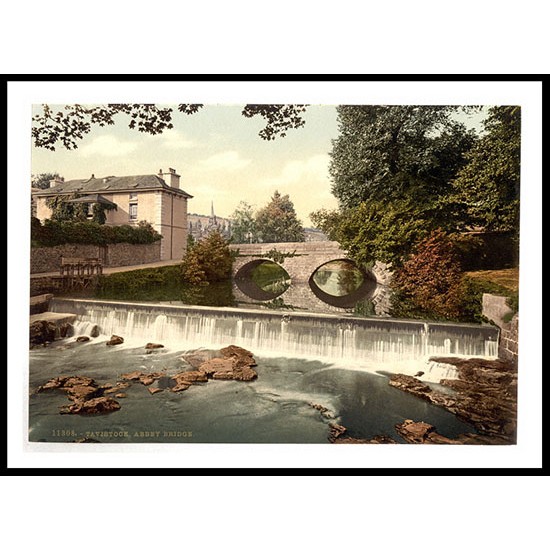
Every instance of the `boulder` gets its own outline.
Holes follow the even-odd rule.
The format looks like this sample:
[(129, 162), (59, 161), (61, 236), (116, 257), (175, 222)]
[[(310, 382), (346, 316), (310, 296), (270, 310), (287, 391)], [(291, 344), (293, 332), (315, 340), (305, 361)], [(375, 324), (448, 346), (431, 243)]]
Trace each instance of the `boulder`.
[(330, 427), (329, 432), (328, 439), (331, 443), (335, 442), (337, 438), (344, 434), (347, 430), (344, 426), (334, 423), (332, 423), (328, 426)]
[(429, 434), (436, 429), (431, 425), (423, 422), (414, 422), (413, 420), (407, 419), (403, 423), (395, 425), (396, 430), (401, 437), (410, 443), (426, 443)]
[(115, 386), (113, 386), (110, 384), (105, 384), (100, 387), (104, 390), (103, 393), (106, 394), (114, 393), (119, 392), (119, 391), (128, 387), (130, 383), (124, 382), (117, 382)]
[(430, 400), (426, 395), (432, 392), (432, 388), (426, 384), (420, 381), (416, 378), (412, 376), (403, 374), (395, 374), (390, 377), (389, 385), (397, 388), (412, 394), (423, 399)]
[(231, 358), (213, 358), (202, 363), (199, 367), (199, 371), (203, 373), (209, 377), (213, 377), (215, 373), (216, 374), (221, 376), (226, 375), (231, 376), (226, 379), (232, 379), (232, 375), (234, 362)]
[(74, 330), (73, 326), (69, 323), (61, 323), (58, 328), (60, 337), (63, 338), (72, 336), (74, 332)]
[(164, 348), (164, 345), (156, 343), (147, 343), (145, 347), (146, 350), (151, 350), (155, 349)]
[(205, 373), (207, 376), (217, 380), (229, 380), (250, 381), (257, 378), (257, 372), (251, 368), (256, 365), (253, 355), (248, 351), (236, 346), (230, 346), (219, 351), (223, 357), (216, 357), (203, 362), (199, 367), (199, 371)]
[(38, 387), (37, 392), (53, 389), (57, 389), (59, 388), (64, 389), (71, 388), (77, 386), (87, 386), (96, 387), (95, 381), (92, 378), (83, 376), (70, 376), (68, 377), (58, 377), (51, 379), (44, 384)]
[(94, 325), (91, 330), (90, 335), (93, 338), (95, 338), (99, 336), (100, 334), (100, 330), (98, 325)]
[(124, 341), (123, 337), (116, 335), (112, 335), (109, 341), (105, 343), (107, 344), (105, 345), (112, 346), (122, 344)]
[[(502, 444), (503, 440), (509, 443), (515, 443), (517, 424), (517, 368), (514, 363), (501, 360), (490, 360), (479, 358), (468, 359), (453, 357), (449, 358), (430, 358), (430, 361), (455, 365), (459, 379), (442, 379), (439, 384), (451, 388), (454, 392), (445, 392), (431, 388), (413, 377), (401, 374), (393, 375), (390, 380), (390, 385), (444, 408), (462, 420), (474, 426), (481, 436), (488, 436), (493, 438), (496, 444)], [(426, 437), (433, 444), (438, 437), (438, 442), (443, 442), (442, 437), (438, 434)], [(401, 429), (413, 439), (408, 433), (409, 428), (407, 424)]]
[(187, 390), (191, 385), (192, 384), (182, 381), (181, 382), (177, 382), (177, 384), (171, 388), (171, 391), (174, 392), (178, 392)]
[(86, 415), (91, 414), (103, 414), (113, 412), (121, 408), (119, 403), (114, 399), (110, 397), (99, 397), (88, 400), (76, 402), (72, 405), (61, 408), (61, 414), (82, 414)]
[(184, 354), (179, 358), (189, 364), (192, 368), (196, 369), (200, 367), (201, 364), (215, 357), (219, 357), (222, 355), (218, 352), (214, 352), (206, 350), (198, 350), (193, 352)]
[(328, 408), (316, 403), (310, 402), (309, 405), (320, 412), (322, 416), (329, 419), (333, 419), (334, 415)]
[(122, 374), (121, 378), (125, 380), (135, 381), (141, 379), (139, 378), (143, 375), (143, 371), (132, 371), (134, 372)]
[(152, 394), (153, 394), (164, 391), (162, 389), (157, 387), (152, 387), (154, 388), (148, 388), (148, 391)]
[(132, 371), (134, 372), (123, 374), (121, 377), (122, 379), (132, 381), (138, 381), (145, 385), (150, 385), (156, 380), (163, 376), (162, 373), (156, 372), (150, 373), (139, 371)]
[(31, 346), (39, 345), (54, 341), (56, 337), (56, 325), (51, 322), (43, 320), (38, 320), (30, 324), (29, 329), (29, 341)]
[(83, 401), (96, 397), (101, 390), (91, 385), (74, 385), (74, 386), (66, 388), (66, 392), (70, 400), (75, 401)]
[(120, 409), (120, 404), (111, 397), (103, 397), (104, 391), (109, 390), (109, 384), (98, 387), (94, 379), (84, 376), (70, 376), (53, 378), (38, 388), (37, 392), (53, 389), (62, 389), (73, 403), (60, 409), (60, 414), (92, 414), (112, 412)]
[(90, 341), (90, 337), (86, 336), (79, 336), (76, 338), (76, 342), (86, 342)]

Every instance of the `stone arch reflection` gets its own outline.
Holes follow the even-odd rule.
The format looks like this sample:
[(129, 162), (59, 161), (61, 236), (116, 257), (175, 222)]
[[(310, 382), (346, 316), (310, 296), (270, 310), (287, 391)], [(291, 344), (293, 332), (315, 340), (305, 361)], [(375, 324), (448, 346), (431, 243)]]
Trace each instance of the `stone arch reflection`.
[(339, 259), (330, 261), (318, 267), (309, 280), (309, 287), (315, 296), (331, 306), (343, 308), (353, 308), (358, 302), (371, 299), (374, 294), (377, 284), (375, 276), (368, 271), (362, 270), (352, 261), (348, 259)]
[(283, 267), (273, 261), (262, 259), (258, 259), (250, 262), (241, 267), (235, 276), (235, 284), (240, 291), (247, 296), (256, 300), (263, 301), (273, 300), (285, 292), (290, 287), (290, 277)]

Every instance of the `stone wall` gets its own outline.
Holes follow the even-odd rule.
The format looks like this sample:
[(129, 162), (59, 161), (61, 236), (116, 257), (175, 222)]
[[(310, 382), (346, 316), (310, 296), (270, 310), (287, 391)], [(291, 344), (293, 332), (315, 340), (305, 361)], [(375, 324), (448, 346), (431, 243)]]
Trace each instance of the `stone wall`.
[(504, 322), (504, 317), (513, 312), (507, 304), (507, 297), (489, 294), (483, 294), (482, 303), (482, 311), (483, 315), (500, 327), (499, 350), (499, 358), (509, 360), (517, 364), (518, 358), (518, 314), (516, 313), (509, 322)]
[[(291, 257), (286, 257), (280, 264), (285, 270), (293, 281), (300, 282), (307, 282), (316, 269), (327, 262), (347, 258), (347, 252), (340, 248), (339, 243), (332, 241), (321, 241), (317, 242), (275, 243), (242, 244), (230, 245), (231, 249), (240, 251), (233, 265), (233, 275), (237, 274), (241, 268), (252, 261), (260, 259), (261, 256), (274, 250), (283, 253), (296, 254)], [(378, 283), (387, 285), (391, 278), (391, 273), (385, 264), (378, 262), (370, 271), (375, 277)]]
[(501, 329), (499, 345), (499, 357), (503, 359), (509, 360), (517, 364), (518, 360), (518, 327), (519, 319), (517, 313), (508, 324), (507, 322)]
[(38, 273), (59, 272), (62, 256), (71, 257), (98, 258), (102, 260), (104, 267), (113, 267), (151, 263), (160, 261), (160, 241), (149, 244), (140, 244), (118, 243), (105, 246), (74, 244), (68, 244), (51, 247), (32, 248), (30, 261), (31, 273)]
[(160, 241), (149, 244), (135, 244), (123, 243), (111, 244), (106, 247), (106, 254), (104, 266), (108, 267), (113, 267), (144, 264), (157, 262), (161, 260), (160, 253)]

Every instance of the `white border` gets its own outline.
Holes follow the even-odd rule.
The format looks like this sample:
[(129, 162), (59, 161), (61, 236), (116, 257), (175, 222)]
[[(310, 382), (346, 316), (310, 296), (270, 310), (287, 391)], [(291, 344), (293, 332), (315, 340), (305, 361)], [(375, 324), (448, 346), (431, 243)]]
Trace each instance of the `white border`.
[[(541, 246), (542, 140), (542, 85), (538, 82), (478, 82), (470, 81), (436, 82), (415, 81), (399, 82), (281, 82), (139, 82), (91, 82), (8, 82), (8, 312), (9, 316), (8, 387), (8, 467), (97, 467), (218, 468), (222, 467), (317, 468), (437, 468), (441, 467), (492, 468), (540, 467), (542, 454), (541, 345), (542, 340), (540, 294), (542, 286)], [(26, 435), (26, 400), (29, 234), (28, 230), (30, 163), (30, 111), (32, 103), (90, 103), (110, 102), (205, 103), (241, 104), (246, 103), (375, 104), (474, 104), (478, 105), (511, 104), (522, 106), (522, 145), (521, 296), (519, 410), (519, 437), (517, 446), (496, 447), (480, 446), (345, 445), (156, 445), (108, 444), (84, 446), (43, 444), (23, 445)]]

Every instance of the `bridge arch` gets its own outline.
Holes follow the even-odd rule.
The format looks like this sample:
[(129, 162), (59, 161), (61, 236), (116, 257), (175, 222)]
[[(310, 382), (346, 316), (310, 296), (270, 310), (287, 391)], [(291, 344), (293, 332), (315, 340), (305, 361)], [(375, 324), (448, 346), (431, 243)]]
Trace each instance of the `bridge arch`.
[(255, 269), (266, 263), (278, 266), (281, 271), (281, 276), (289, 275), (281, 264), (267, 259), (259, 258), (242, 265), (234, 275), (234, 282), (236, 287), (247, 296), (256, 300), (263, 301), (269, 301), (281, 295), (287, 290), (290, 283), (290, 276), (287, 283), (282, 281), (276, 283), (274, 287), (268, 290), (260, 287), (253, 279), (252, 275)]
[[(371, 271), (363, 269), (350, 259), (344, 257), (326, 262), (318, 267), (311, 275), (308, 281), (309, 288), (314, 295), (323, 302), (335, 307), (346, 308), (352, 308), (359, 301), (365, 299), (371, 299), (374, 295), (377, 285), (377, 279)], [(362, 277), (361, 282), (355, 287), (355, 281), (351, 281), (347, 284), (352, 288), (350, 292), (334, 293), (328, 292), (326, 284), (319, 284), (315, 279), (316, 274), (320, 273), (323, 267), (328, 266), (334, 263), (340, 263), (349, 264), (351, 275), (352, 269)], [(340, 280), (346, 275), (341, 271), (337, 275), (337, 285), (345, 287), (345, 281)], [(328, 278), (333, 278), (332, 273)], [(354, 272), (352, 276), (356, 276)]]
[[(286, 304), (300, 304), (300, 307), (313, 311), (339, 313), (353, 308), (348, 306), (356, 296), (349, 297), (347, 302), (335, 300), (329, 296), (323, 296), (325, 301), (315, 294), (309, 284), (311, 277), (322, 265), (335, 260), (347, 260), (347, 253), (335, 241), (321, 241), (319, 242), (238, 244), (230, 245), (231, 249), (237, 253), (233, 265), (233, 290), (238, 302), (251, 304), (266, 303), (274, 298), (272, 294), (261, 294), (259, 287), (254, 288), (250, 286), (250, 279), (243, 276), (250, 273), (257, 265), (268, 259), (281, 266), (289, 275), (291, 285), (278, 298)], [(385, 264), (377, 262), (367, 274), (368, 278), (375, 286), (372, 301), (376, 315), (387, 315), (390, 308), (388, 284), (391, 279), (391, 272)], [(362, 292), (368, 290), (363, 287)]]

